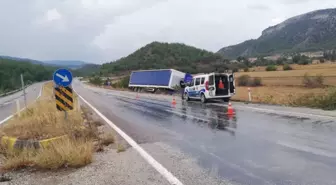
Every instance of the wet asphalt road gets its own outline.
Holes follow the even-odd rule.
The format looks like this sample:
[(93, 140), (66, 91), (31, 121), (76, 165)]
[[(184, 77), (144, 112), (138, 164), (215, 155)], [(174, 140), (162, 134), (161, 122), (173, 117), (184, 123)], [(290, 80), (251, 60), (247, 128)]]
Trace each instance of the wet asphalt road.
[[(14, 113), (15, 113), (16, 109), (17, 109), (16, 104), (16, 100), (18, 99), (20, 103), (20, 108), (22, 108), (24, 107), (24, 103), (23, 92), (21, 91), (11, 95), (3, 97), (0, 98), (0, 122), (6, 118)], [(36, 83), (26, 88), (26, 92), (27, 104), (29, 104), (35, 100), (39, 94), (43, 83)]]
[[(120, 92), (98, 89), (86, 89), (77, 81), (74, 85), (76, 91), (118, 126), (139, 143), (164, 142), (177, 147), (197, 160), (200, 166), (208, 170), (215, 171), (218, 176), (235, 184), (253, 184), (257, 185), (268, 184), (286, 184), (305, 185), (314, 184), (319, 185), (326, 184), (336, 184), (336, 120), (329, 120), (307, 119), (255, 112), (243, 109), (236, 109), (236, 116), (228, 117), (225, 113), (227, 108), (214, 105), (202, 105), (198, 102), (182, 102), (178, 100), (177, 106), (172, 106), (170, 101), (164, 100), (156, 100), (142, 97), (138, 99), (134, 96)], [(174, 169), (169, 169), (174, 175)]]

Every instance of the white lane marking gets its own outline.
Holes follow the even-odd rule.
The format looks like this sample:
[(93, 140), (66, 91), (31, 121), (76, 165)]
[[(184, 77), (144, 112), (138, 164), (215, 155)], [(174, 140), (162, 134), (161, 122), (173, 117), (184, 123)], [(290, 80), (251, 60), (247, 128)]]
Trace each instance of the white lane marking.
[[(271, 109), (257, 108), (249, 106), (236, 105), (238, 106), (235, 106), (241, 109), (247, 108), (245, 109), (251, 109), (260, 112), (269, 113), (286, 116), (291, 116), (305, 118), (316, 118), (316, 117), (330, 120), (329, 119), (333, 120), (336, 119), (336, 117), (324, 115), (314, 114), (305, 113), (297, 112), (292, 112), (277, 110)], [(228, 105), (226, 105), (215, 103), (210, 103), (210, 105), (220, 106), (224, 107), (228, 107)]]
[(93, 110), (120, 135), (140, 154), (144, 159), (162, 175), (173, 185), (183, 185), (183, 183), (179, 180), (170, 172), (162, 165), (157, 161), (140, 146), (129, 136), (112, 122), (107, 118), (93, 106), (81, 96), (74, 90), (78, 96), (79, 97)]
[[(25, 107), (23, 107), (20, 111), (13, 114), (4, 119), (5, 120), (0, 121), (0, 125), (4, 123), (14, 117), (14, 115), (15, 115), (20, 112), (21, 112), (27, 108)], [(42, 92), (43, 84), (42, 84), (39, 95), (38, 96), (34, 101), (34, 102), (38, 101), (36, 100), (41, 97)]]
[(314, 148), (313, 148), (309, 146), (300, 145), (293, 143), (289, 143), (281, 141), (277, 141), (277, 143), (275, 143), (284, 147), (290, 148), (292, 149), (317, 155), (322, 156), (333, 158), (335, 158), (336, 156), (336, 154), (322, 149)]
[(0, 104), (0, 106), (3, 106), (13, 103), (13, 101), (10, 101), (6, 102), (2, 104)]
[(14, 115), (10, 115), (10, 116), (1, 121), (0, 120), (0, 125), (7, 121), (11, 119)]

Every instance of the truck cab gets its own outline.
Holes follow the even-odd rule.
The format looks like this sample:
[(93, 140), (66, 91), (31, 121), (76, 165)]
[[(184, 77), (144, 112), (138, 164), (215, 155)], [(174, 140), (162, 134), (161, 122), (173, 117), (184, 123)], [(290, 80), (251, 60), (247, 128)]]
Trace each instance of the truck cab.
[(222, 73), (211, 73), (207, 74), (203, 74), (194, 76), (191, 82), (187, 83), (182, 96), (182, 99), (187, 100), (187, 101), (191, 99), (197, 99), (201, 100), (202, 103), (204, 103), (208, 100), (213, 99), (222, 99), (226, 102), (228, 102), (232, 96), (236, 93), (235, 84), (234, 74)]

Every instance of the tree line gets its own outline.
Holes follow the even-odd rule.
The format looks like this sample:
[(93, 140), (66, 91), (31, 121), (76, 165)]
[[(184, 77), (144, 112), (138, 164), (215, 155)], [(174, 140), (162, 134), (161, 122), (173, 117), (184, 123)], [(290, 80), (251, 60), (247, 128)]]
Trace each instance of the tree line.
[(18, 61), (10, 59), (0, 58), (0, 93), (2, 93), (18, 89), (21, 87), (21, 83), (20, 74), (23, 74), (25, 84), (31, 84), (35, 82), (41, 81), (48, 80), (52, 79), (52, 75), (55, 68), (41, 65), (39, 64), (33, 64), (29, 62), (23, 61)]

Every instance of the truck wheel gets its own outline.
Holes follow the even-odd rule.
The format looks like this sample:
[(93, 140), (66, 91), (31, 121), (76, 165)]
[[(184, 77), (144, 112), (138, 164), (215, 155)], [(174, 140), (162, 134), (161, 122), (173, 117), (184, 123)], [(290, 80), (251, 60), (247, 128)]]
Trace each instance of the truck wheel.
[(223, 98), (224, 103), (225, 102), (229, 102), (230, 100), (230, 98)]
[(202, 103), (206, 103), (207, 99), (206, 101), (206, 98), (204, 94), (201, 94), (201, 101)]

